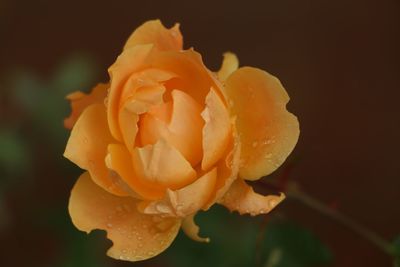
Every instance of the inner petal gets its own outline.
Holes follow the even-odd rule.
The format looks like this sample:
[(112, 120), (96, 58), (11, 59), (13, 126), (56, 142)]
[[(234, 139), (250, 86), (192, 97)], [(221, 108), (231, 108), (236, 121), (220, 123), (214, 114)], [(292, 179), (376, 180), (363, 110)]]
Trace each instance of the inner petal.
[(132, 155), (134, 169), (139, 178), (149, 182), (155, 182), (171, 189), (178, 189), (183, 187), (192, 182), (196, 179), (196, 173), (189, 163), (178, 150), (161, 138), (155, 145), (147, 145), (142, 148), (135, 148)]
[(203, 138), (202, 142), (203, 152), (202, 169), (207, 170), (213, 166), (222, 156), (226, 150), (231, 132), (231, 125), (229, 113), (223, 101), (216, 91), (212, 87), (206, 98), (206, 107), (201, 115), (205, 121), (205, 124), (203, 130)]
[(202, 158), (202, 129), (204, 122), (201, 116), (201, 107), (192, 97), (180, 90), (171, 91), (172, 101), (155, 107), (149, 110), (147, 114), (143, 115), (140, 121), (140, 136), (142, 145), (155, 144), (158, 140), (163, 139), (173, 146), (194, 166), (198, 164)]

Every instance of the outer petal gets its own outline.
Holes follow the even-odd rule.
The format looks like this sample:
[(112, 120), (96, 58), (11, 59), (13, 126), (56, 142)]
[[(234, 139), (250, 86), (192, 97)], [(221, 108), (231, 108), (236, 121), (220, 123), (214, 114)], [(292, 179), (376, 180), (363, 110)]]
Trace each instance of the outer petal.
[(69, 117), (64, 120), (64, 126), (68, 129), (72, 129), (77, 120), (85, 108), (92, 104), (97, 103), (103, 103), (106, 97), (109, 86), (108, 84), (99, 84), (93, 88), (90, 94), (86, 94), (79, 91), (70, 94), (66, 97), (70, 102), (72, 111)]
[(128, 195), (118, 184), (118, 178), (110, 175), (109, 171), (105, 165), (105, 159), (107, 152), (107, 145), (116, 141), (112, 137), (108, 129), (106, 114), (106, 109), (104, 104), (93, 104), (85, 109), (73, 128), (64, 153), (64, 156), (76, 164), (81, 168), (89, 171), (95, 183), (111, 193), (118, 195)]
[(251, 186), (247, 185), (242, 179), (238, 179), (234, 182), (229, 190), (219, 202), (221, 204), (228, 208), (231, 211), (238, 211), (241, 215), (246, 213), (252, 215), (252, 216), (260, 214), (268, 213), (282, 201), (285, 197), (283, 193), (279, 196), (273, 195), (263, 196), (254, 192)]
[(238, 69), (239, 63), (237, 56), (233, 53), (227, 52), (223, 54), (223, 62), (221, 67), (217, 74), (219, 80), (221, 81), (225, 81), (229, 76), (231, 74)]
[(250, 180), (256, 180), (271, 173), (280, 166), (291, 152), (297, 142), (299, 134), (299, 124), (297, 118), (286, 110), (286, 105), (289, 100), (289, 97), (278, 79), (264, 71), (255, 68), (245, 67), (239, 69), (230, 75), (226, 83), (225, 92), (230, 101), (233, 105), (231, 110), (233, 114), (237, 116), (237, 121), (236, 125), (239, 133), (242, 147), (241, 156), (242, 165), (239, 172), (240, 177)]
[(182, 222), (182, 229), (188, 237), (190, 237), (192, 240), (200, 242), (206, 242), (206, 243), (210, 242), (210, 239), (208, 238), (204, 238), (199, 236), (199, 231), (200, 229), (198, 225), (194, 222), (194, 218), (196, 214), (192, 214), (184, 219)]
[(181, 221), (173, 218), (162, 218), (158, 216), (145, 215), (138, 212), (136, 208), (136, 203), (134, 199), (129, 197), (117, 197), (106, 192), (92, 182), (88, 173), (84, 173), (78, 180), (71, 193), (69, 205), (69, 212), (75, 226), (79, 229), (88, 233), (95, 229), (107, 230), (107, 237), (113, 242), (113, 246), (108, 250), (107, 254), (111, 257), (122, 260), (135, 261), (144, 260), (153, 257), (168, 248), (178, 233)]
[(124, 46), (124, 50), (139, 44), (154, 44), (158, 50), (181, 50), (183, 43), (183, 38), (179, 29), (179, 24), (176, 24), (170, 29), (165, 28), (159, 20), (152, 20), (146, 22), (136, 29), (131, 35)]
[(227, 147), (229, 140), (229, 136), (232, 130), (231, 124), (228, 111), (223, 101), (212, 87), (209, 93), (206, 98), (206, 106), (205, 110), (201, 114), (205, 122), (203, 129), (203, 136), (202, 145), (203, 149), (202, 170), (208, 170), (212, 166), (220, 159)]

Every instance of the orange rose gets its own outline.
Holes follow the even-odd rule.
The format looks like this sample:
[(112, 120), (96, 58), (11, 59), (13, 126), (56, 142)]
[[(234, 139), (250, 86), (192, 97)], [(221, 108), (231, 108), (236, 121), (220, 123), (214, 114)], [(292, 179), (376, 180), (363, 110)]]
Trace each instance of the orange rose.
[(198, 210), (206, 210), (215, 203), (222, 204), (232, 211), (254, 215), (270, 212), (285, 196), (263, 196), (256, 193), (243, 180), (256, 180), (272, 172), (283, 163), (296, 144), (300, 132), (297, 118), (285, 109), (289, 97), (277, 78), (259, 69), (248, 67), (238, 68), (238, 60), (234, 54), (226, 53), (220, 72), (215, 74), (205, 67), (199, 54), (192, 49), (183, 50), (179, 24), (168, 30), (157, 20), (144, 23), (128, 39), (121, 54), (109, 69), (110, 83), (97, 85), (89, 95), (78, 92), (68, 95), (72, 108), (72, 114), (65, 121), (65, 126), (72, 129), (64, 156), (86, 171), (78, 180), (72, 191), (68, 210), (77, 229), (88, 232), (94, 229), (105, 229), (113, 243), (107, 254), (113, 258), (134, 261), (147, 259), (164, 251), (172, 242), (180, 228), (192, 239), (200, 241), (209, 241), (198, 236), (199, 229), (193, 219)]

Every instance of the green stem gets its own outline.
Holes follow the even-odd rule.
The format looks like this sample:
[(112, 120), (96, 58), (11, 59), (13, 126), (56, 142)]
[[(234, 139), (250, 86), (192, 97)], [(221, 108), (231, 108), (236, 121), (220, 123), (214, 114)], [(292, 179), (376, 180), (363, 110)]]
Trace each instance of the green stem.
[(329, 207), (320, 201), (300, 190), (294, 186), (290, 186), (286, 193), (287, 197), (294, 199), (322, 214), (331, 219), (341, 224), (373, 244), (381, 250), (387, 254), (394, 256), (394, 249), (392, 245), (383, 238), (374, 232), (339, 212)]

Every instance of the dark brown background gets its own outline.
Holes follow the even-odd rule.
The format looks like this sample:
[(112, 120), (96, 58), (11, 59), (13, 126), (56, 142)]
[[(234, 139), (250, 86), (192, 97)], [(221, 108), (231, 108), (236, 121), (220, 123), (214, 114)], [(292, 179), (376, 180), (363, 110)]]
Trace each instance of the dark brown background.
[[(341, 211), (389, 239), (400, 233), (400, 167), (399, 161), (400, 139), (400, 5), (398, 0), (374, 0), (327, 1), (323, 0), (237, 1), (184, 1), (180, 2), (162, 1), (84, 1), (80, 2), (40, 0), (36, 1), (0, 0), (0, 71), (17, 66), (24, 66), (35, 70), (45, 77), (49, 76), (62, 58), (74, 51), (88, 52), (98, 59), (103, 79), (107, 79), (106, 70), (119, 53), (123, 43), (134, 28), (149, 19), (159, 18), (168, 26), (180, 21), (186, 49), (191, 46), (201, 52), (206, 63), (212, 69), (218, 69), (222, 53), (228, 50), (235, 52), (239, 57), (241, 65), (255, 66), (266, 70), (279, 77), (292, 98), (288, 108), (298, 116), (301, 123), (301, 137), (295, 153), (300, 159), (293, 174), (305, 190), (326, 202), (338, 201)], [(312, 229), (335, 252), (335, 266), (390, 266), (390, 259), (361, 238), (315, 213), (298, 205), (291, 205), (290, 209), (295, 220)], [(18, 257), (17, 248), (1, 243), (1, 251), (11, 257)], [(61, 194), (67, 199), (68, 187)]]

